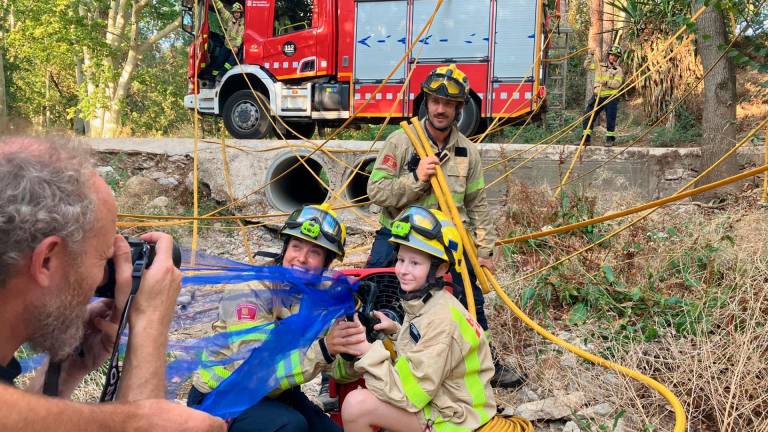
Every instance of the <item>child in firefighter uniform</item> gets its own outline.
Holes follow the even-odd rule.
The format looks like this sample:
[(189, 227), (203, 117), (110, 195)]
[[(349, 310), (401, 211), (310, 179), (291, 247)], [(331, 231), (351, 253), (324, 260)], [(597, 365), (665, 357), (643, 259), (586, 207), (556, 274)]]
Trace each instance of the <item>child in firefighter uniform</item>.
[[(311, 380), (323, 370), (340, 382), (354, 381), (360, 377), (352, 368), (352, 364), (329, 350), (325, 340), (330, 335), (315, 341), (303, 356), (299, 351), (292, 353), (289, 359), (264, 367), (274, 367), (280, 384), (271, 394), (244, 411), (232, 421), (229, 431), (341, 431), (328, 417), (301, 392), (300, 385)], [(345, 228), (328, 206), (307, 206), (292, 213), (280, 231), (284, 241), (282, 252), (276, 261), (284, 267), (299, 268), (311, 272), (324, 272), (334, 259), (342, 259), (344, 254)], [(278, 321), (298, 312), (298, 303), (292, 304), (284, 299), (273, 298), (267, 290), (280, 288), (268, 284), (251, 282), (228, 286), (225, 290), (219, 309), (219, 318), (212, 327), (216, 333), (237, 331)], [(196, 406), (241, 364), (242, 360), (221, 366), (202, 367), (193, 375), (193, 386), (188, 399), (188, 406)], [(257, 332), (241, 339), (232, 337), (227, 347), (209, 348), (202, 354), (213, 361), (229, 358), (241, 350), (251, 349), (263, 342), (266, 336)], [(346, 325), (351, 327), (354, 323), (338, 322), (330, 329), (331, 333)]]
[(439, 211), (413, 206), (406, 209), (393, 221), (391, 241), (397, 249), (396, 273), (401, 286), (400, 296), (406, 313), (402, 326), (377, 313), (381, 323), (375, 327), (393, 338), (397, 356), (394, 361), (382, 342), (361, 342), (358, 350), (365, 353), (355, 362), (355, 369), (363, 374), (367, 388), (355, 390), (347, 396), (342, 407), (345, 431), (369, 431), (373, 425), (387, 430), (416, 431), (432, 430), (473, 431), (486, 423), (496, 414), (496, 406), (490, 381), (494, 371), (489, 344), (484, 331), (455, 297), (444, 289), (443, 275), (462, 258), (462, 246), (457, 228)]
[[(618, 92), (623, 83), (623, 69), (618, 65), (618, 61), (622, 54), (621, 46), (615, 45), (608, 50), (608, 62), (596, 66), (592, 56), (588, 56), (585, 66), (595, 71), (593, 90), (593, 94), (585, 109), (585, 117), (582, 122), (583, 132), (586, 144), (591, 142), (591, 129), (602, 111), (606, 112), (606, 146), (612, 146), (616, 139), (616, 120), (618, 112), (619, 97), (610, 98)], [(597, 105), (597, 109), (590, 125), (590, 113)]]

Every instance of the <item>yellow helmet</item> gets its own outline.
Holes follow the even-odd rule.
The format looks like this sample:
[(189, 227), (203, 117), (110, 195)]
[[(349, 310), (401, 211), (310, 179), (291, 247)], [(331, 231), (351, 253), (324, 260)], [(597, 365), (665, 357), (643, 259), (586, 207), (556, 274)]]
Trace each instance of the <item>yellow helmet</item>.
[(234, 3), (231, 8), (231, 13), (235, 13), (238, 12), (242, 13), (243, 12), (243, 8), (241, 4), (239, 3)]
[(426, 253), (455, 267), (458, 272), (463, 254), (463, 248), (458, 230), (450, 219), (438, 210), (428, 210), (419, 206), (410, 206), (401, 212), (392, 225), (392, 236), (389, 240), (390, 243), (408, 246)]
[(469, 95), (469, 82), (467, 77), (454, 63), (447, 66), (442, 66), (435, 69), (430, 73), (422, 84), (421, 88), (424, 93), (459, 102), (465, 102)]
[(280, 236), (290, 236), (302, 239), (321, 246), (333, 254), (327, 262), (326, 267), (335, 258), (343, 261), (346, 236), (346, 228), (328, 204), (305, 206), (291, 213), (280, 231)]

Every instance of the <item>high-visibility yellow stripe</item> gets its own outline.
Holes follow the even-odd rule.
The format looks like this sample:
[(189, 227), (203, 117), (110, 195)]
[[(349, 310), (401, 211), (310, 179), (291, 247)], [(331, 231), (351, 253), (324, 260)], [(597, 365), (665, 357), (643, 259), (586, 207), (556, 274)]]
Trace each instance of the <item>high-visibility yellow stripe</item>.
[(472, 193), (484, 188), (485, 184), (484, 177), (480, 176), (478, 179), (468, 183), (466, 187), (466, 192), (467, 194)]
[(401, 380), (407, 398), (413, 405), (420, 409), (427, 405), (431, 401), (431, 396), (425, 391), (421, 387), (412, 372), (406, 356), (403, 355), (398, 358), (395, 364), (395, 368)]
[(292, 386), (287, 379), (285, 375), (285, 361), (280, 361), (277, 366), (276, 374), (280, 378), (279, 383), (281, 389), (286, 390), (291, 388)]
[(370, 180), (373, 181), (377, 181), (383, 179), (390, 179), (394, 178), (394, 176), (387, 172), (382, 170), (376, 169), (375, 169), (371, 172), (370, 176)]
[(464, 355), (465, 369), (464, 381), (472, 401), (472, 406), (479, 416), (482, 425), (491, 418), (485, 408), (487, 400), (484, 385), (479, 375), (480, 365), (481, 367), (478, 351), (480, 340), (475, 328), (471, 326), (461, 311), (452, 307), (451, 310), (452, 319), (457, 323), (462, 338), (470, 345), (470, 350)]
[(292, 374), (294, 378), (295, 385), (300, 385), (304, 383), (304, 377), (302, 372), (301, 361), (301, 355), (300, 351), (296, 350), (291, 354)]

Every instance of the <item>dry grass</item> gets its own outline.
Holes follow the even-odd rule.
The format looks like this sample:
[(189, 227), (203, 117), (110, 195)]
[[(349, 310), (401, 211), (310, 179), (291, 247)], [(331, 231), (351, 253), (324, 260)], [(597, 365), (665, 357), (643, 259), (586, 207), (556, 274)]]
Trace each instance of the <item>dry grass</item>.
[[(679, 397), (689, 417), (688, 431), (768, 431), (768, 334), (765, 329), (768, 322), (768, 221), (765, 210), (756, 209), (754, 194), (720, 211), (703, 210), (689, 205), (661, 210), (650, 219), (625, 232), (605, 248), (598, 248), (560, 267), (556, 273), (544, 275), (543, 280), (509, 284), (514, 278), (566, 254), (587, 243), (583, 234), (548, 240), (533, 246), (518, 247), (499, 279), (515, 300), (520, 300), (525, 290), (534, 287), (540, 290), (556, 277), (566, 291), (589, 284), (602, 286), (609, 298), (626, 301), (618, 308), (599, 303), (592, 306), (585, 322), (569, 326), (567, 319), (573, 305), (555, 289), (549, 298), (539, 298), (539, 307), (529, 302), (528, 312), (546, 327), (570, 341), (660, 381)], [(498, 302), (489, 302), (492, 331), (497, 348), (515, 365), (529, 374), (530, 382), (522, 392), (499, 392), (501, 402), (513, 406), (526, 400), (531, 390), (541, 398), (581, 391), (587, 395), (589, 407), (606, 401), (614, 410), (588, 420), (596, 431), (598, 424), (609, 425), (624, 412), (624, 430), (671, 430), (674, 418), (664, 398), (637, 382), (579, 360), (535, 335)], [(539, 228), (553, 216), (545, 194), (522, 190), (526, 209), (511, 209), (507, 223), (524, 227), (520, 231)], [(650, 320), (659, 334), (648, 339), (627, 333), (627, 326)], [(686, 306), (682, 314), (675, 314), (661, 299), (680, 298)], [(608, 284), (600, 271), (603, 265), (610, 265), (619, 282)], [(625, 293), (636, 287), (644, 293), (637, 302), (627, 301)], [(690, 327), (676, 326), (680, 319)], [(615, 311), (627, 309), (628, 317)]]

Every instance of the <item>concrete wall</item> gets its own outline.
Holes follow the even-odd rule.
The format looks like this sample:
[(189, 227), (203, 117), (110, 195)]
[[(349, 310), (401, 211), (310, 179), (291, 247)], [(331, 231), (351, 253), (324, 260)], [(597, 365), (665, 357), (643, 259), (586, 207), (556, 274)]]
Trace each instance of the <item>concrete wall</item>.
[[(622, 153), (620, 148), (588, 147), (584, 151), (570, 178), (576, 178), (607, 161), (606, 165), (569, 186), (598, 194), (602, 191), (623, 191), (643, 200), (655, 199), (671, 194), (698, 174), (702, 169), (699, 149), (632, 148)], [(307, 155), (312, 148), (295, 140), (300, 149), (291, 149), (276, 141), (247, 141), (229, 140), (227, 152), (235, 197), (249, 196), (245, 204), (238, 211), (246, 213), (269, 213), (279, 210), (280, 193), (274, 184), (264, 189), (270, 171), (285, 158), (294, 159), (287, 165), (292, 165), (297, 155)], [(371, 146), (371, 142), (349, 141), (332, 141), (324, 147), (325, 152), (316, 152), (312, 158), (324, 168), (324, 174), (333, 190), (339, 190), (360, 160), (375, 157), (381, 143)], [(553, 146), (540, 152), (529, 162), (514, 171), (510, 178), (534, 187), (545, 186), (555, 188), (570, 163), (576, 150), (576, 146)], [(192, 154), (194, 142), (190, 139), (93, 139), (88, 141), (96, 150), (176, 154)], [(540, 150), (529, 145), (501, 144), (480, 144), (485, 167), (508, 157), (513, 158), (486, 172), (486, 183), (490, 183), (504, 173)], [(215, 142), (201, 142), (199, 146), (200, 179), (210, 185), (215, 198), (223, 200), (227, 198), (221, 147)], [(487, 189), (491, 205), (505, 207), (514, 197), (507, 197), (508, 178)], [(763, 149), (759, 147), (746, 147), (737, 154), (742, 167), (751, 167), (763, 163)], [(281, 185), (299, 192), (307, 192), (315, 181), (301, 165), (302, 177), (300, 181)], [(360, 216), (344, 210), (344, 219), (357, 220)]]

